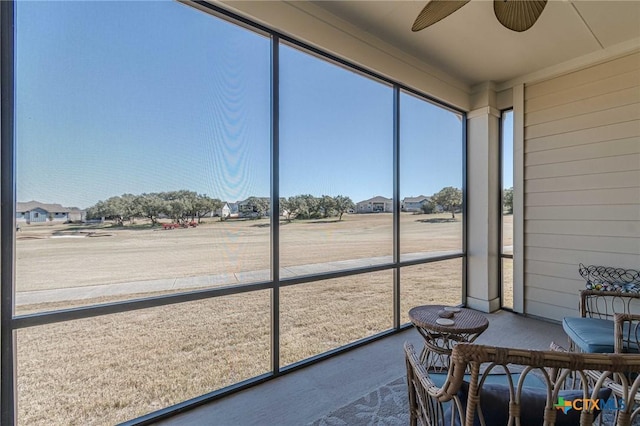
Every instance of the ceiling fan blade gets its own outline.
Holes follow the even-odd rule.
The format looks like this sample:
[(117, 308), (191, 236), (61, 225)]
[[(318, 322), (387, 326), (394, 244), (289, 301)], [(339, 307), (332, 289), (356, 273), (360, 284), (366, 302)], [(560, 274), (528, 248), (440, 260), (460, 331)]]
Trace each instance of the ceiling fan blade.
[(522, 32), (532, 27), (540, 16), (546, 5), (547, 0), (494, 0), (494, 12), (496, 17), (503, 26), (517, 32)]
[(412, 31), (415, 32), (419, 31), (439, 21), (448, 16), (469, 2), (471, 0), (430, 0), (420, 13), (416, 19), (412, 27)]

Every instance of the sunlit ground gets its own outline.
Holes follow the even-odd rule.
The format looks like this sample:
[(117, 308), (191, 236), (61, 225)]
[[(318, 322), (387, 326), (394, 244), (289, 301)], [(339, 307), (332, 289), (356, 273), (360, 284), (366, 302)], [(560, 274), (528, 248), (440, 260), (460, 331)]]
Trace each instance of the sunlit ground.
[[(209, 218), (196, 228), (165, 230), (159, 227), (151, 229), (147, 223), (141, 222), (121, 228), (108, 224), (96, 226), (42, 225), (23, 226), (17, 235), (16, 254), (16, 289), (19, 301), (21, 292), (81, 287), (87, 288), (107, 284), (147, 282), (151, 280), (167, 280), (172, 284), (171, 291), (181, 291), (179, 279), (195, 279), (214, 276), (215, 285), (232, 285), (269, 279), (270, 257), (270, 240), (269, 219), (222, 221), (216, 218)], [(390, 263), (392, 252), (392, 214), (387, 214), (345, 215), (341, 222), (334, 219), (286, 222), (281, 222), (280, 243), (280, 260), (284, 275), (296, 273), (301, 265), (320, 265), (332, 262), (358, 259), (381, 263)], [(454, 221), (449, 213), (432, 215), (401, 214), (401, 253), (406, 254), (454, 250), (462, 251), (462, 218), (458, 215)], [(33, 307), (18, 305), (17, 313), (32, 312)], [(91, 301), (72, 301), (67, 306), (83, 305)], [(348, 269), (350, 265), (346, 263), (332, 269)], [(131, 293), (141, 292), (132, 287)], [(159, 287), (157, 291), (168, 291)]]
[[(18, 330), (18, 404), (20, 424), (112, 424), (136, 417), (269, 371), (270, 365), (270, 290), (248, 293)], [(248, 269), (265, 266), (251, 257), (252, 250), (268, 241), (268, 228), (259, 226), (263, 221), (213, 223), (196, 228), (167, 231), (137, 230), (99, 230), (114, 234), (108, 237), (66, 238), (27, 238), (23, 236), (59, 232), (56, 227), (22, 230), (18, 244), (18, 288), (27, 289), (105, 283), (95, 278), (99, 271), (113, 283), (155, 277), (210, 273), (220, 268), (240, 265)], [(287, 365), (393, 327), (391, 270), (281, 288), (280, 293), (280, 331), (281, 365)], [(282, 250), (293, 264), (384, 255), (390, 253), (390, 246), (378, 243), (386, 238), (390, 215), (350, 215), (342, 223), (287, 223), (287, 247)], [(456, 304), (461, 303), (462, 259), (402, 268), (401, 273), (401, 322), (408, 322), (407, 312), (413, 306), (429, 303)], [(430, 216), (402, 214), (405, 236), (403, 252), (456, 249), (461, 221), (420, 221)], [(213, 256), (212, 244), (220, 251), (224, 247), (216, 237), (235, 227), (235, 244), (244, 257), (242, 262), (224, 263), (232, 257)], [(64, 308), (70, 303), (59, 302), (44, 305), (20, 307), (25, 311)], [(313, 235), (325, 245), (322, 250), (314, 250)], [(81, 303), (98, 303), (113, 300), (103, 297)]]

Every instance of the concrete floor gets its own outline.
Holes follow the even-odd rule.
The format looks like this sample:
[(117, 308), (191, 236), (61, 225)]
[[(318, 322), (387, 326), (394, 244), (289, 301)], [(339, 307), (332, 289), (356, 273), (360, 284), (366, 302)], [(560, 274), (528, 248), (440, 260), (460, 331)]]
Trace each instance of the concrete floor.
[[(163, 421), (159, 425), (217, 425), (226, 426), (305, 425), (339, 408), (404, 375), (405, 371), (403, 343), (410, 340), (417, 348), (423, 339), (413, 328), (403, 332), (302, 369)], [(565, 347), (567, 338), (559, 324), (524, 317), (504, 311), (486, 315), (490, 323), (488, 330), (479, 337), (476, 343), (500, 346), (534, 349), (547, 349), (552, 339)]]

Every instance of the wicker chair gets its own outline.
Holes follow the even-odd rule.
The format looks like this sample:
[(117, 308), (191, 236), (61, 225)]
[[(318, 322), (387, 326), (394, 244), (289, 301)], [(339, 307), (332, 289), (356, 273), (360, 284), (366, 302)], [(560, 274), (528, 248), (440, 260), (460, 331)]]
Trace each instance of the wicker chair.
[(615, 353), (640, 353), (640, 315), (636, 314), (614, 314), (614, 324), (615, 344), (614, 349)]
[(617, 339), (614, 335), (614, 318), (616, 314), (640, 314), (640, 273), (636, 270), (591, 265), (587, 266), (580, 264), (579, 273), (586, 280), (587, 289), (580, 292), (579, 317), (564, 317), (562, 325), (569, 338), (569, 347), (571, 351), (598, 353), (609, 353), (614, 352), (615, 343)]
[[(640, 353), (640, 315), (632, 314), (615, 314), (614, 318), (615, 328), (615, 354), (632, 353), (636, 354)], [(609, 383), (609, 386), (618, 398), (629, 399), (625, 392), (629, 388), (628, 383), (635, 380), (639, 374), (638, 372), (628, 375), (623, 375), (618, 378), (618, 382)], [(638, 387), (633, 397), (637, 406), (640, 407), (640, 393)]]
[[(569, 424), (592, 425), (599, 413), (598, 421), (619, 426), (630, 426), (640, 410), (635, 408), (634, 399), (640, 384), (640, 354), (595, 354), (552, 351), (535, 351), (468, 344), (458, 344), (453, 350), (446, 379), (441, 386), (436, 385), (425, 369), (411, 344), (405, 343), (410, 412), (410, 423), (432, 426), (457, 425), (471, 426), (475, 424), (491, 426), (508, 425), (540, 425)], [(497, 371), (504, 375), (504, 385), (490, 384), (488, 378)], [(543, 385), (535, 391), (525, 384), (529, 376), (534, 376)], [(612, 393), (611, 385), (619, 387)], [(592, 402), (598, 400), (596, 408)]]

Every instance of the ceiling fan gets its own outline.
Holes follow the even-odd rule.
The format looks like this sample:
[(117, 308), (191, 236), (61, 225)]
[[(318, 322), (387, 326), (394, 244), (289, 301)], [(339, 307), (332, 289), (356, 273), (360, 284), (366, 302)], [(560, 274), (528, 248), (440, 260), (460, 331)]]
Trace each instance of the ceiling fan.
[[(541, 14), (546, 5), (547, 0), (494, 0), (493, 3), (495, 16), (501, 24), (507, 28), (518, 32), (522, 32), (527, 30), (533, 26)], [(467, 4), (471, 0), (430, 0), (417, 17), (412, 27), (412, 31), (417, 32), (445, 18)]]

